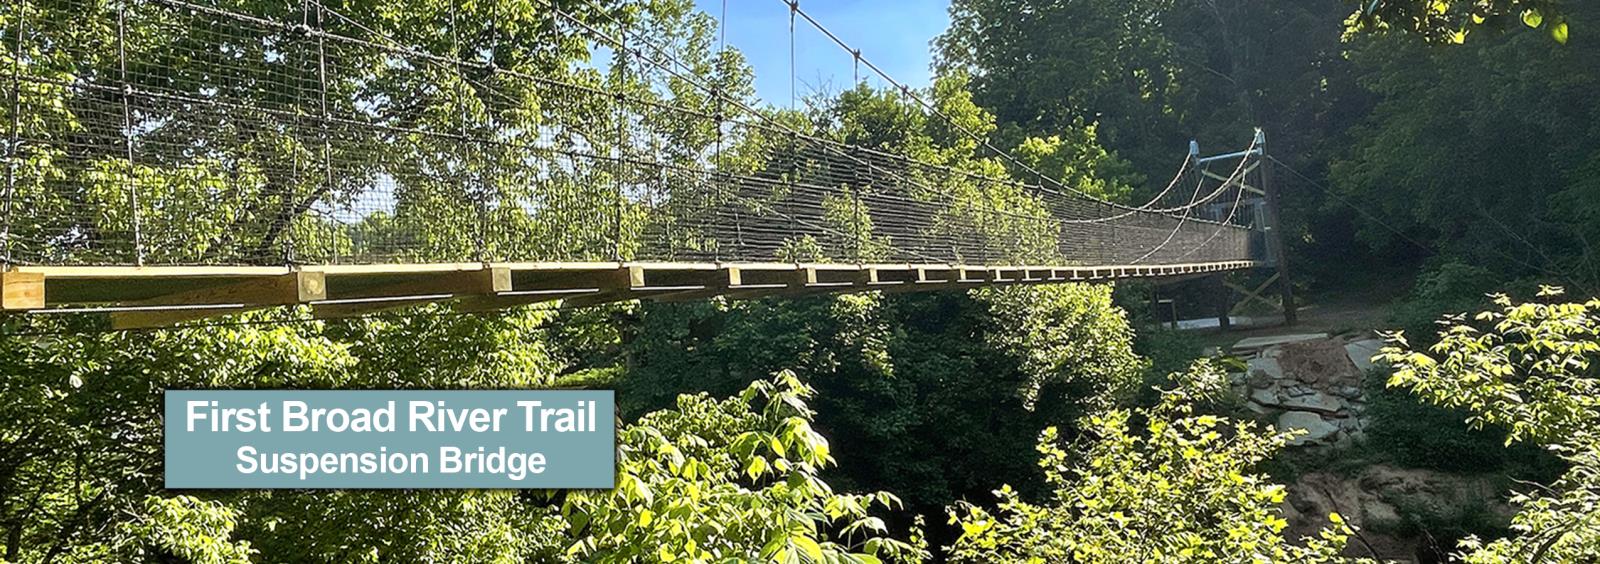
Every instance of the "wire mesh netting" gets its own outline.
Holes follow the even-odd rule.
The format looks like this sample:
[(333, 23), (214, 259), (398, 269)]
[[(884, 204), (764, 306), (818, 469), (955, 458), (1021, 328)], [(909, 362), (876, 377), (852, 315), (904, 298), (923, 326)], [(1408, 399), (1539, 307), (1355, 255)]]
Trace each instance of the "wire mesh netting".
[[(1107, 203), (1040, 180), (1031, 183), (837, 142), (726, 93), (710, 78), (685, 72), (662, 46), (629, 44), (629, 32), (600, 33), (582, 18), (551, 8), (504, 26), (501, 14), (455, 11), (415, 15), (429, 24), (399, 28), (379, 5), (335, 9), (310, 1), (231, 3), (170, 0), (20, 0), (0, 11), (7, 174), (3, 197), (3, 257), (10, 264), (310, 264), (495, 261), (690, 260), (1075, 265), (1215, 262), (1260, 257), (1251, 227), (1260, 225), (1260, 201), (1250, 183), (1260, 156), (1250, 151), (1214, 171), (1189, 159), (1159, 195), (1139, 207)], [(609, 55), (604, 63), (572, 64), (574, 47)]]

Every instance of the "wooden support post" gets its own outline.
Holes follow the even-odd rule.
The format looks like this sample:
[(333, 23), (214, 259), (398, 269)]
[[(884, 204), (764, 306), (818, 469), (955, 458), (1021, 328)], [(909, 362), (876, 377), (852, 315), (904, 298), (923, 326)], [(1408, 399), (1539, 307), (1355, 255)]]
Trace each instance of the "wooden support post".
[(45, 293), (45, 276), (41, 273), (5, 271), (0, 273), (0, 311), (18, 311), (43, 308), (46, 304)]
[(1279, 190), (1272, 181), (1272, 169), (1268, 154), (1264, 132), (1257, 129), (1257, 141), (1262, 157), (1260, 189), (1265, 193), (1266, 204), (1267, 242), (1274, 261), (1285, 325), (1293, 325), (1297, 323), (1297, 310), (1281, 221), (1281, 206)]
[(1217, 301), (1216, 306), (1218, 325), (1221, 331), (1231, 331), (1231, 303), (1232, 291), (1226, 286), (1226, 273), (1221, 273), (1212, 276), (1214, 289), (1213, 294)]

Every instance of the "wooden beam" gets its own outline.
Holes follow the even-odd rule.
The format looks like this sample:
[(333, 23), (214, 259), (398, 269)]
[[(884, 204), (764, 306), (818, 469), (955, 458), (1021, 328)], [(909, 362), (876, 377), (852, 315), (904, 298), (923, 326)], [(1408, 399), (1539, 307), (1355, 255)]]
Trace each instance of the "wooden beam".
[(601, 290), (597, 288), (573, 288), (563, 289), (516, 291), (492, 295), (467, 296), (452, 302), (452, 308), (457, 311), (474, 313), (492, 311), (552, 301), (599, 294)]
[(743, 287), (743, 272), (737, 267), (724, 267), (706, 281), (703, 288), (661, 293), (647, 296), (642, 296), (652, 301), (667, 302), (677, 302), (694, 300), (730, 294), (732, 289)]
[(327, 299), (332, 300), (348, 300), (446, 294), (458, 296), (492, 294), (513, 290), (510, 269), (503, 267), (480, 267), (464, 270), (423, 270), (399, 272), (349, 272), (327, 271)]
[(210, 307), (198, 306), (151, 306), (155, 309), (140, 311), (117, 311), (110, 314), (111, 327), (115, 330), (140, 329), (172, 326), (182, 322), (204, 319), (246, 312), (263, 308), (261, 307), (232, 307), (225, 305)]
[(326, 277), (322, 272), (299, 271), (280, 275), (252, 278), (237, 282), (167, 294), (140, 301), (133, 305), (200, 305), (233, 304), (264, 306), (297, 304), (327, 299)]
[(1172, 278), (1262, 266), (1252, 260), (1159, 265), (1045, 265), (955, 266), (945, 264), (641, 263), (600, 262), (576, 263), (464, 263), (333, 265), (290, 267), (159, 266), (21, 266), (4, 272), (5, 292), (0, 307), (8, 311), (39, 309), (46, 306), (104, 304), (117, 306), (119, 324), (130, 326), (173, 323), (284, 304), (311, 303), (324, 316), (354, 315), (429, 301), (458, 301), (462, 311), (484, 311), (570, 297), (575, 304), (595, 304), (641, 298), (669, 301), (724, 295), (734, 300), (773, 295), (870, 290), (917, 291), (953, 287), (1076, 281), (1103, 281), (1126, 276)]
[(7, 311), (18, 311), (44, 308), (46, 304), (45, 285), (45, 275), (40, 273), (7, 271), (0, 273), (0, 310)]
[(916, 283), (920, 276), (917, 270), (908, 265), (896, 265), (892, 266), (870, 266), (865, 268), (864, 273), (865, 283), (869, 288), (874, 289), (912, 285)]
[[(130, 329), (169, 326), (181, 322), (234, 314), (273, 306), (306, 303), (326, 298), (325, 275), (321, 272), (297, 271), (286, 274), (251, 278), (236, 282), (166, 294), (133, 303), (135, 307), (158, 306), (174, 307), (135, 311), (120, 311), (110, 314), (113, 329)], [(231, 307), (200, 307), (196, 306), (235, 306)]]
[(563, 308), (579, 308), (590, 307), (631, 300), (639, 298), (636, 296), (629, 296), (628, 294), (620, 292), (604, 292), (595, 294), (580, 296), (568, 299), (563, 299), (560, 305)]
[(455, 296), (451, 294), (436, 294), (399, 297), (368, 298), (345, 301), (320, 302), (312, 304), (313, 317), (320, 319), (332, 319), (352, 317), (396, 309), (452, 300)]
[(1228, 281), (1224, 280), (1223, 285), (1242, 294), (1245, 298), (1233, 305), (1229, 312), (1231, 314), (1239, 313), (1253, 301), (1259, 301), (1272, 309), (1282, 311), (1281, 306), (1259, 295), (1280, 278), (1279, 273), (1275, 273), (1259, 285), (1253, 291)]
[[(704, 290), (708, 288), (704, 275), (716, 276), (717, 268), (706, 268), (693, 265), (689, 268), (679, 268), (680, 263), (637, 263), (627, 265), (613, 271), (608, 271), (596, 281), (602, 292), (562, 300), (562, 307), (588, 307), (667, 294)], [(653, 281), (664, 277), (670, 278), (669, 282), (681, 282), (684, 276), (692, 277), (700, 276), (700, 283), (664, 286), (660, 285), (651, 286)]]
[(994, 271), (988, 268), (980, 267), (963, 266), (957, 268), (958, 276), (957, 282), (972, 283), (986, 282), (993, 280)]
[[(367, 273), (349, 273), (337, 276), (330, 285), (329, 300), (312, 303), (313, 315), (318, 318), (334, 318), (349, 317), (435, 302), (449, 301), (459, 297), (482, 295), (493, 295), (514, 290), (509, 269), (502, 267), (480, 268), (470, 270), (448, 270), (411, 272), (401, 275), (398, 280), (388, 280), (376, 286), (365, 286), (356, 284), (360, 279), (378, 275)], [(341, 288), (340, 281), (348, 282), (349, 286)]]

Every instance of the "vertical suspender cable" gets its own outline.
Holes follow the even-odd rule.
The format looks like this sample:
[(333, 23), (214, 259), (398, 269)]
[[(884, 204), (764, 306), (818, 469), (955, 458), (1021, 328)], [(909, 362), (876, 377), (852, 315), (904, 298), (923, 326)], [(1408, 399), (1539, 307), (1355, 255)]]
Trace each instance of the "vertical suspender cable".
[[(327, 91), (328, 85), (324, 12), (325, 8), (320, 2), (315, 2), (317, 10), (315, 31), (317, 36), (318, 58), (319, 112), (319, 127), (322, 144), (323, 187), (320, 193), (325, 195), (334, 189), (334, 173), (332, 168), (331, 143), (329, 124), (331, 117), (329, 112)], [(328, 246), (336, 263), (338, 259), (339, 245)], [(290, 217), (285, 220), (292, 222), (297, 218)], [(292, 226), (285, 227), (292, 230)]]
[(23, 56), (24, 39), (27, 33), (27, 3), (18, 2), (14, 4), (18, 11), (15, 45), (11, 67), (11, 120), (9, 126), (9, 141), (7, 145), (6, 166), (6, 182), (3, 203), (3, 223), (0, 223), (0, 245), (4, 245), (2, 266), (14, 264), (13, 244), (11, 232), (17, 173), (19, 167), (21, 102), (20, 97), (20, 63)]
[[(290, 177), (289, 188), (283, 191), (283, 200), (284, 206), (293, 199), (301, 186), (300, 137), (302, 126), (302, 67), (303, 61), (298, 55), (299, 49), (293, 49), (285, 56), (293, 57), (288, 63), (292, 77), (291, 82), (295, 91), (293, 98), (294, 117), (290, 130)], [(292, 266), (296, 260), (294, 231), (285, 226), (280, 235), (282, 239), (281, 258), (285, 266)], [(311, 9), (312, 0), (301, 0), (301, 21), (294, 39), (303, 40), (310, 31)], [(268, 249), (261, 247), (261, 259), (266, 261)], [(272, 226), (263, 226), (270, 230)]]
[(796, 79), (796, 16), (799, 10), (799, 0), (787, 0), (790, 10), (789, 21), (790, 97), (790, 110), (797, 110)]
[[(626, 34), (623, 34), (616, 57), (619, 84), (615, 99), (616, 107), (616, 144), (613, 149), (615, 170), (613, 179), (615, 190), (613, 235), (614, 239), (614, 258), (618, 261), (623, 260), (623, 228), (624, 196), (623, 180), (626, 155), (624, 149), (627, 139), (625, 125), (627, 120), (626, 105), (627, 76), (629, 51), (626, 40)], [(622, 21), (618, 25), (626, 25)]]
[[(465, 179), (467, 183), (464, 192), (469, 196), (474, 214), (473, 253), (475, 262), (487, 263), (487, 256), (485, 232), (487, 222), (487, 208), (485, 200), (487, 196), (486, 183), (490, 180), (486, 170), (489, 162), (493, 160), (491, 145), (479, 145), (476, 137), (464, 137), (463, 142), (474, 148), (471, 152), (472, 157), (467, 160), (469, 174)], [(491, 0), (491, 12), (487, 22), (490, 39), (488, 58), (490, 71), (478, 87), (484, 90), (493, 89), (495, 77), (493, 70), (493, 38), (496, 23), (494, 7), (498, 5)], [(488, 106), (488, 96), (481, 94), (478, 98), (483, 106), (483, 119), (487, 120), (490, 112)], [(467, 77), (462, 75), (463, 93), (472, 94), (472, 87), (467, 84)], [(492, 128), (486, 128), (482, 135), (492, 134)], [(463, 98), (464, 103), (471, 96)], [(474, 52), (479, 51), (475, 45)], [(474, 117), (472, 125), (476, 125)]]
[(117, 40), (120, 78), (122, 83), (122, 96), (123, 130), (126, 165), (124, 180), (130, 208), (135, 265), (143, 266), (144, 250), (142, 242), (140, 205), (137, 185), (133, 144), (133, 128), (131, 104), (133, 89), (128, 78), (126, 48), (126, 21), (128, 0), (119, 1)]
[[(455, 73), (454, 79), (456, 83), (454, 103), (457, 107), (457, 144), (459, 149), (456, 173), (450, 176), (463, 194), (471, 194), (471, 190), (467, 178), (471, 173), (472, 164), (471, 159), (470, 136), (468, 128), (469, 119), (467, 105), (468, 91), (466, 71), (460, 34), (461, 18), (458, 4), (451, 1), (449, 14), (452, 52), (450, 57)], [(474, 251), (476, 260), (482, 261), (481, 250), (475, 245)]]
[[(476, 214), (475, 253), (478, 262), (487, 264), (489, 260), (487, 236), (490, 223), (489, 210), (489, 201), (493, 193), (489, 186), (495, 177), (490, 173), (491, 166), (498, 158), (491, 142), (473, 153), (478, 155), (473, 203)], [(489, 22), (489, 35), (487, 53), (489, 73), (482, 85), (483, 89), (494, 89), (497, 78), (495, 56), (496, 38), (498, 34), (499, 10), (499, 2), (492, 2)], [(484, 123), (484, 136), (495, 135), (494, 118), (494, 111), (490, 108), (487, 96), (478, 96), (481, 101)]]

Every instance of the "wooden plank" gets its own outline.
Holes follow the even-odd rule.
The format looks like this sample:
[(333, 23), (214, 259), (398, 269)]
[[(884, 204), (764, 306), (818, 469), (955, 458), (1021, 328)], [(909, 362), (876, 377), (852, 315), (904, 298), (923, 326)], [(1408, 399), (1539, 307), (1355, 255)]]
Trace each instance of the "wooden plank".
[(511, 271), (512, 285), (516, 292), (529, 291), (595, 290), (608, 291), (619, 291), (641, 286), (645, 284), (645, 269), (639, 266), (625, 266), (620, 263), (598, 264), (578, 269), (554, 268), (527, 269), (514, 266), (506, 267)]
[(319, 271), (331, 275), (401, 275), (412, 274), (421, 275), (458, 272), (474, 272), (504, 267), (490, 267), (482, 263), (399, 263), (324, 265), (308, 265), (301, 268), (305, 270)]
[(291, 268), (284, 266), (18, 266), (12, 271), (38, 273), (52, 279), (121, 279), (144, 278), (196, 278), (213, 277), (236, 278), (279, 275), (291, 272)]
[(241, 313), (263, 308), (259, 307), (231, 307), (225, 304), (217, 307), (195, 306), (171, 306), (163, 310), (160, 305), (155, 309), (140, 311), (117, 311), (110, 314), (111, 327), (116, 330), (140, 329), (164, 327), (169, 327), (182, 322), (205, 319)]
[(44, 308), (46, 304), (45, 283), (45, 275), (41, 273), (28, 272), (5, 271), (0, 273), (0, 310), (9, 311), (19, 311)]

